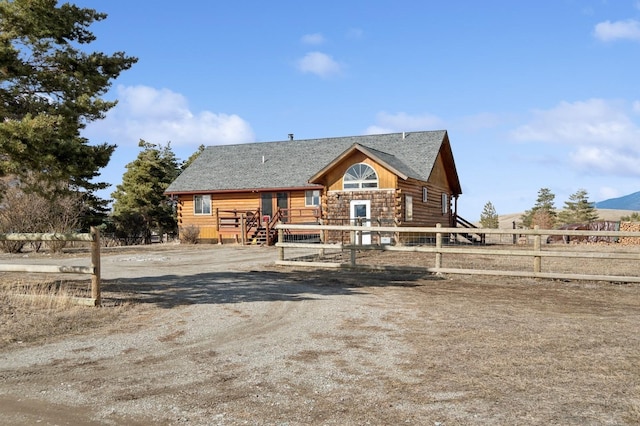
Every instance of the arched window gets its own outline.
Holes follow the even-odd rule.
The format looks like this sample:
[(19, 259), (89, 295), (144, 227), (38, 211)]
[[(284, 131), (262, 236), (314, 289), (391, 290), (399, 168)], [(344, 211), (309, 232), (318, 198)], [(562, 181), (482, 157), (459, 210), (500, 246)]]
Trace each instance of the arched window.
[(343, 178), (343, 189), (365, 189), (378, 188), (378, 177), (374, 169), (368, 165), (363, 163), (359, 163), (352, 166), (347, 170)]

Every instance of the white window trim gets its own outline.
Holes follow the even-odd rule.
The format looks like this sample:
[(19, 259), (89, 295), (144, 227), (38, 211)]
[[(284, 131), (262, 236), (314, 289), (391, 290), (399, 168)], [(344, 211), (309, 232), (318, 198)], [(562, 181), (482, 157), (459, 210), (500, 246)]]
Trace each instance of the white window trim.
[[(349, 167), (343, 176), (343, 190), (349, 190), (353, 191), (362, 190), (375, 190), (379, 189), (379, 179), (378, 174), (374, 168), (370, 164), (364, 163), (357, 163)], [(375, 176), (375, 181), (370, 179), (368, 180), (362, 179), (352, 180), (346, 181), (345, 177), (346, 177), (348, 171), (355, 167), (355, 166), (363, 165), (372, 170)], [(375, 187), (363, 187), (364, 184), (375, 184)], [(348, 187), (345, 185), (356, 185), (356, 187)]]
[[(193, 207), (194, 215), (211, 215), (211, 195), (207, 194), (201, 195), (193, 195)], [(199, 213), (197, 210), (197, 204), (196, 198), (202, 198), (201, 205), (201, 210)]]
[[(321, 192), (318, 188), (318, 190), (306, 190), (305, 193), (305, 207), (317, 207), (320, 205), (321, 199)], [(311, 197), (312, 203), (308, 203), (309, 193), (311, 193)], [(317, 197), (317, 204), (313, 203)]]
[(405, 195), (405, 221), (413, 221), (413, 196), (409, 195)]
[(442, 213), (443, 215), (448, 214), (449, 210), (449, 198), (447, 193), (442, 193)]

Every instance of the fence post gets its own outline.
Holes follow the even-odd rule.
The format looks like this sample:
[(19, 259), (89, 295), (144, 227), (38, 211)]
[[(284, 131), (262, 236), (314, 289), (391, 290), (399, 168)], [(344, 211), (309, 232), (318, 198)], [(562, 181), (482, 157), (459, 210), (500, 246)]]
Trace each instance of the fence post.
[[(534, 252), (540, 252), (541, 248), (541, 234), (537, 233), (536, 233), (534, 237)], [(534, 256), (534, 272), (537, 273), (541, 272), (541, 256)], [(539, 226), (535, 224), (534, 229), (535, 231), (539, 233)]]
[[(326, 236), (325, 231), (323, 228), (322, 230), (320, 230), (319, 238), (321, 243), (324, 244), (326, 240)], [(323, 248), (319, 249), (319, 256), (320, 258), (324, 258), (325, 254), (325, 250), (326, 249)], [(323, 225), (324, 224), (322, 218), (318, 219), (319, 225)]]
[(246, 240), (247, 233), (246, 220), (246, 216), (245, 214), (241, 214), (241, 231), (242, 237), (241, 241), (243, 246), (246, 245), (247, 241)]
[(91, 249), (91, 264), (93, 271), (91, 277), (91, 290), (92, 298), (95, 302), (95, 306), (101, 306), (100, 277), (100, 233), (98, 228), (91, 226), (90, 231), (92, 236)]
[(356, 253), (355, 249), (356, 235), (356, 231), (352, 230), (350, 233), (351, 246), (350, 253), (350, 266), (355, 268), (356, 264)]
[[(283, 243), (284, 241), (284, 229), (280, 228), (278, 230), (278, 242)], [(280, 261), (284, 261), (285, 256), (284, 255), (284, 247), (280, 246), (278, 249), (278, 253), (279, 259)]]
[[(436, 236), (436, 249), (437, 249), (435, 257), (435, 268), (438, 269), (442, 267), (442, 252), (438, 250), (442, 248), (442, 233), (437, 231)], [(441, 224), (437, 222), (436, 227), (437, 228), (441, 228)]]

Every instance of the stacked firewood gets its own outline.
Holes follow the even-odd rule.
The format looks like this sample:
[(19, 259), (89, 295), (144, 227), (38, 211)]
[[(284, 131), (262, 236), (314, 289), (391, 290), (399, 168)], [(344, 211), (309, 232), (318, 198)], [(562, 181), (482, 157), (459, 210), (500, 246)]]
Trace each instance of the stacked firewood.
[[(640, 232), (640, 222), (620, 222), (620, 231), (636, 232)], [(636, 237), (621, 237), (618, 242), (619, 244), (624, 245), (640, 245), (640, 238)]]

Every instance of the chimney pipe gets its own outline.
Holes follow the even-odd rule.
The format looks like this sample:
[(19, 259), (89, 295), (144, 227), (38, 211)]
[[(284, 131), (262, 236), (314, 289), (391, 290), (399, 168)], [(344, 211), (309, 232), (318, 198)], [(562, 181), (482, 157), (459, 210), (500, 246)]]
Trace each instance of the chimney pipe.
[(294, 139), (294, 135), (293, 133), (289, 133), (288, 136), (290, 141), (293, 141)]

